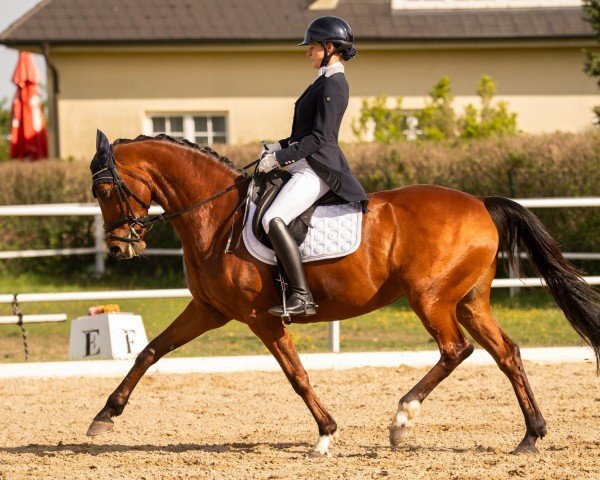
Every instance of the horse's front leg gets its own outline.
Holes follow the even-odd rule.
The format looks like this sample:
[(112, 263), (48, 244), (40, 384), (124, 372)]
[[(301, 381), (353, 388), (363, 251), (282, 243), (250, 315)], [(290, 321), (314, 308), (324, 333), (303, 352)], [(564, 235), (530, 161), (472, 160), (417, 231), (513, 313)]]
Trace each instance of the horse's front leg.
[(325, 408), (317, 396), (311, 385), (307, 374), (301, 362), (288, 330), (279, 319), (269, 318), (256, 323), (249, 323), (250, 328), (261, 340), (277, 360), (296, 393), (303, 399), (318, 424), (319, 438), (316, 444), (308, 453), (312, 456), (329, 456), (329, 447), (337, 430), (337, 425), (335, 421)]
[(167, 353), (185, 344), (200, 335), (208, 331), (222, 326), (229, 321), (221, 314), (208, 305), (193, 299), (181, 314), (159, 335), (146, 346), (136, 359), (134, 365), (117, 388), (109, 397), (103, 409), (96, 415), (87, 432), (87, 436), (94, 436), (112, 430), (113, 424), (112, 418), (121, 414), (133, 390), (148, 368), (156, 362)]

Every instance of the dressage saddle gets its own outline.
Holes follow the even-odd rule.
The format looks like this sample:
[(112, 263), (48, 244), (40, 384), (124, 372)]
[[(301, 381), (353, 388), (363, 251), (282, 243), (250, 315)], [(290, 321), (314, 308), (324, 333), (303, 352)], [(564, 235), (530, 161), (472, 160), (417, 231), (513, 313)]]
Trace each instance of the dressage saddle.
[[(253, 235), (265, 246), (270, 249), (274, 249), (262, 225), (262, 218), (273, 202), (285, 184), (291, 179), (292, 175), (289, 171), (277, 169), (266, 173), (258, 173), (254, 176), (250, 199), (256, 206), (255, 212), (251, 223)], [(334, 192), (330, 190), (328, 192), (288, 225), (288, 230), (299, 247), (306, 237), (309, 228), (312, 227), (311, 220), (313, 214), (317, 206), (326, 205), (332, 205), (348, 203)]]

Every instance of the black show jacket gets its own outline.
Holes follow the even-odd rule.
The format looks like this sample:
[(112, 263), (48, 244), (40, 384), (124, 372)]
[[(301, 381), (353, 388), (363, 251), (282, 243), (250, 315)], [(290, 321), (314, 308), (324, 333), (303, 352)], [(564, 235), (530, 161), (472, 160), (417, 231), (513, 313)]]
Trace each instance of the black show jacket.
[(338, 195), (345, 200), (351, 202), (360, 201), (366, 211), (367, 197), (362, 186), (351, 172), (347, 161), (338, 144), (338, 137), (341, 122), (348, 104), (349, 90), (344, 74), (339, 72), (327, 77), (321, 74), (296, 101), (291, 135), (288, 139), (279, 140), (283, 150), (276, 152), (276, 158), (282, 167), (304, 158), (319, 177)]

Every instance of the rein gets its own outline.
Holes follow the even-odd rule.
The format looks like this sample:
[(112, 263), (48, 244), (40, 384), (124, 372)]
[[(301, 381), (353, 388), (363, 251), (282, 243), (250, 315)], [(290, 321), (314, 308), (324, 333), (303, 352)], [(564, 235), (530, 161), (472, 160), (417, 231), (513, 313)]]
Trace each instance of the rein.
[[(168, 214), (164, 213), (153, 217), (149, 216), (141, 217), (136, 216), (129, 197), (133, 198), (137, 203), (148, 211), (151, 206), (144, 203), (127, 185), (120, 176), (116, 166), (112, 145), (111, 145), (107, 166), (92, 175), (93, 185), (105, 182), (113, 184), (118, 195), (121, 203), (126, 205), (127, 216), (120, 219), (104, 223), (103, 227), (107, 237), (128, 243), (136, 243), (142, 241), (142, 239), (132, 226), (137, 225), (147, 230), (151, 229), (156, 223), (180, 216), (214, 200), (227, 193), (238, 188), (242, 184), (251, 180), (252, 176), (244, 172), (245, 176), (241, 179), (236, 181), (230, 186), (220, 190), (209, 197), (199, 201), (181, 210)], [(130, 237), (123, 237), (112, 233), (113, 230), (125, 224), (129, 224), (129, 228), (131, 233)], [(260, 160), (258, 159), (241, 168), (245, 170), (257, 164)], [(236, 213), (245, 201), (245, 198), (235, 209)]]

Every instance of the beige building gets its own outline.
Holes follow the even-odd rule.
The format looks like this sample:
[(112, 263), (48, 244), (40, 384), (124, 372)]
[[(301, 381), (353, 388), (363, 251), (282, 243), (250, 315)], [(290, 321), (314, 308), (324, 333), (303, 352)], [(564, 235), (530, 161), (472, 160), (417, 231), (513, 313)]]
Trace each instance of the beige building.
[(358, 117), (362, 100), (383, 93), (403, 97), (403, 109), (419, 109), (425, 104), (430, 87), (445, 74), (452, 79), (457, 107), (476, 102), (476, 83), (486, 73), (498, 84), (498, 99), (507, 101), (510, 109), (518, 114), (519, 127), (526, 132), (580, 131), (592, 128), (592, 107), (600, 103), (600, 92), (594, 80), (583, 74), (584, 49), (599, 46), (591, 28), (583, 19), (579, 1), (567, 0), (245, 0), (132, 0), (125, 2), (89, 0), (81, 11), (77, 0), (45, 0), (1, 34), (0, 42), (10, 47), (45, 53), (48, 69), (52, 153), (65, 157), (88, 158), (93, 154), (96, 127), (104, 131), (111, 139), (164, 132), (200, 143), (245, 143), (288, 136), (295, 100), (315, 76), (303, 49), (296, 46), (310, 20), (325, 13), (345, 17), (353, 27), (359, 55), (346, 66), (352, 96), (341, 131), (342, 141), (354, 141), (351, 124)]

